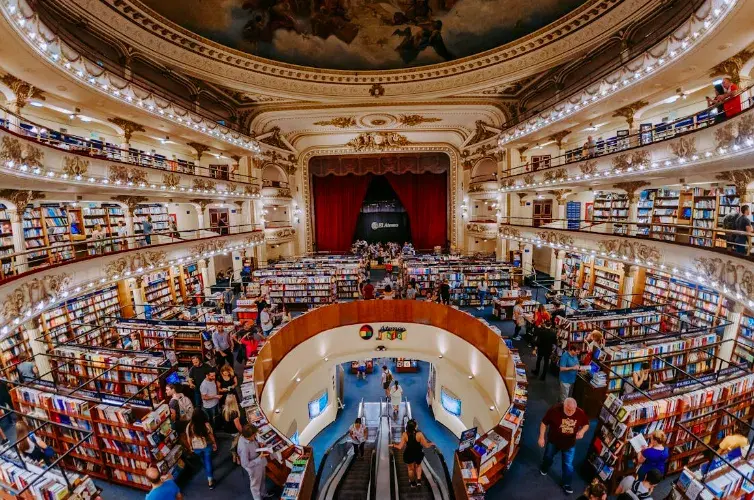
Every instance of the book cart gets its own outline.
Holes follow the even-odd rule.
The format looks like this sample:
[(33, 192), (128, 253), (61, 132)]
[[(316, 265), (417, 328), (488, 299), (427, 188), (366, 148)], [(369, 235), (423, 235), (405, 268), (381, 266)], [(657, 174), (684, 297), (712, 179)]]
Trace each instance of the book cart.
[(50, 357), (51, 371), (34, 380), (19, 384), (10, 391), (14, 407), (21, 413), (64, 424), (69, 427), (57, 428), (52, 432), (38, 432), (55, 451), (57, 456), (64, 456), (71, 444), (80, 443), (76, 452), (69, 453), (60, 463), (63, 468), (115, 483), (147, 491), (152, 487), (145, 475), (146, 468), (152, 463), (164, 474), (169, 473), (175, 477), (183, 468), (181, 457), (182, 449), (172, 425), (168, 405), (163, 403), (165, 379), (174, 371), (160, 354), (144, 354), (130, 357), (112, 350), (111, 354), (103, 354), (101, 348), (87, 352), (71, 348), (56, 348), (61, 353), (41, 355)]
[[(625, 476), (634, 474), (638, 466), (635, 458), (637, 451), (655, 430), (663, 430), (667, 436), (667, 445), (670, 455), (666, 471), (667, 475), (679, 472), (685, 467), (692, 467), (700, 464), (706, 460), (707, 448), (716, 446), (724, 437), (740, 430), (744, 418), (751, 420), (751, 408), (754, 390), (754, 375), (749, 370), (737, 365), (732, 365), (713, 373), (697, 376), (687, 374), (687, 378), (646, 391), (638, 389), (622, 398), (609, 393), (600, 412), (598, 429), (591, 445), (588, 460), (597, 476), (612, 488)], [(623, 384), (631, 384), (630, 379), (625, 378)], [(698, 438), (689, 437), (689, 431)]]
[(515, 365), (515, 372), (509, 385), (511, 404), (498, 424), (484, 434), (477, 436), (472, 445), (464, 449), (455, 450), (452, 483), (456, 500), (468, 499), (479, 500), (484, 499), (484, 492), (502, 479), (512, 463), (519, 450), (528, 396), (526, 370), (526, 365), (522, 362), (518, 350), (510, 349)]
[(70, 457), (82, 451), (84, 443), (94, 435), (91, 430), (83, 430), (75, 425), (70, 425), (45, 418), (46, 412), (36, 410), (33, 412), (25, 414), (8, 409), (2, 420), (14, 414), (17, 420), (23, 420), (29, 425), (31, 432), (38, 434), (55, 434), (59, 432), (74, 432), (80, 434), (80, 440), (67, 444), (65, 452), (52, 458), (50, 464), (37, 463), (23, 457), (18, 447), (20, 441), (18, 437), (12, 442), (2, 446), (0, 453), (0, 499), (5, 500), (15, 499), (28, 500), (68, 499), (91, 500), (98, 497), (102, 490), (97, 487), (89, 475), (67, 471), (61, 464)]

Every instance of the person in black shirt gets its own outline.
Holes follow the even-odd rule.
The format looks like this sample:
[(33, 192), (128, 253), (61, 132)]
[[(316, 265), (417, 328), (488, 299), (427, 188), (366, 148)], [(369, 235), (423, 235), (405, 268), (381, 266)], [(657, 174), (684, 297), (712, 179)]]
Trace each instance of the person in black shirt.
[(746, 233), (737, 235), (737, 244), (734, 250), (738, 253), (745, 254), (749, 254), (749, 238), (753, 230), (751, 220), (749, 219), (750, 209), (748, 205), (742, 205), (740, 209), (740, 215), (735, 222), (735, 230)]
[(194, 404), (196, 408), (201, 408), (201, 400), (199, 388), (206, 377), (206, 376), (212, 369), (211, 367), (202, 361), (199, 355), (194, 355), (192, 358), (192, 365), (189, 371), (188, 385), (194, 390)]
[(449, 305), (450, 301), (450, 287), (447, 279), (445, 279), (440, 286), (440, 302), (444, 304)]
[[(535, 328), (534, 333), (536, 338), (537, 356), (536, 365), (534, 370), (532, 370), (532, 374), (539, 377), (540, 380), (545, 380), (549, 365), (549, 361), (554, 347), (557, 342), (557, 334), (550, 319), (542, 325)], [(542, 370), (540, 374), (540, 364), (542, 364)]]
[(553, 324), (555, 324), (555, 318), (559, 316), (565, 318), (566, 314), (565, 306), (558, 300), (556, 300), (551, 303), (555, 306), (551, 313)]

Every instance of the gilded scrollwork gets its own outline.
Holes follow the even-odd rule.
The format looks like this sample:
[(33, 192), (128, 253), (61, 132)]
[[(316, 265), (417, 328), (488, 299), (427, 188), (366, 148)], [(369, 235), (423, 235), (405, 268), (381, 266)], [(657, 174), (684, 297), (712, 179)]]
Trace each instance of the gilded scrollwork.
[(350, 117), (335, 117), (328, 120), (318, 121), (312, 123), (317, 126), (325, 127), (330, 126), (338, 128), (351, 128), (357, 125), (356, 121), (354, 117), (348, 116)]
[(724, 125), (717, 127), (714, 133), (715, 142), (717, 148), (728, 148), (734, 145), (736, 140), (736, 137), (734, 133), (733, 123), (728, 123)]
[(195, 257), (214, 252), (223, 252), (228, 245), (228, 241), (223, 239), (213, 239), (209, 241), (202, 242), (195, 246), (190, 249), (191, 255)]
[(199, 191), (212, 191), (216, 189), (216, 183), (207, 179), (193, 179), (192, 186), (194, 190)]
[(653, 246), (642, 242), (632, 241), (625, 239), (614, 239), (610, 240), (599, 240), (598, 245), (599, 251), (612, 255), (624, 257), (631, 260), (640, 259), (656, 263), (660, 262), (662, 258), (660, 250)]
[(258, 197), (260, 193), (260, 189), (259, 186), (253, 185), (245, 185), (244, 188), (244, 194), (256, 197)]
[(697, 272), (712, 283), (726, 287), (732, 291), (750, 297), (754, 294), (754, 273), (750, 267), (744, 263), (720, 257), (698, 257), (694, 259), (694, 265)]
[(34, 200), (45, 198), (45, 194), (39, 191), (6, 189), (2, 189), (0, 192), (0, 199), (6, 199), (11, 201), (19, 212), (23, 211), (24, 208)]
[(180, 185), (181, 179), (180, 175), (173, 173), (163, 174), (163, 183), (166, 187), (170, 189), (178, 187)]
[(569, 176), (566, 168), (559, 168), (555, 169), (548, 170), (544, 172), (544, 181), (557, 181), (565, 179)]
[(346, 145), (355, 151), (373, 150), (378, 151), (382, 150), (399, 148), (411, 144), (409, 140), (404, 135), (393, 132), (368, 132), (360, 134), (355, 138), (349, 141)]
[(683, 159), (688, 159), (697, 153), (695, 137), (691, 136), (687, 137), (682, 137), (676, 141), (670, 142), (670, 148), (676, 158)]
[(537, 239), (551, 245), (573, 245), (574, 243), (573, 237), (567, 234), (559, 232), (551, 231), (545, 231), (537, 233)]
[(60, 296), (62, 292), (66, 291), (70, 288), (72, 281), (72, 276), (66, 273), (56, 275), (48, 274), (41, 278), (34, 278), (24, 283), (17, 287), (6, 296), (0, 308), (0, 313), (2, 316), (2, 322), (8, 322), (21, 316), (38, 304), (45, 300), (54, 299)]
[(520, 238), (521, 236), (519, 229), (506, 225), (500, 226), (499, 234), (504, 238), (509, 238), (507, 239), (516, 238)]
[(147, 173), (145, 171), (135, 167), (129, 167), (118, 165), (111, 165), (109, 168), (109, 174), (108, 178), (111, 183), (120, 184), (125, 184), (142, 185), (147, 183), (148, 181)]
[(585, 175), (593, 175), (597, 173), (597, 162), (594, 160), (588, 160), (579, 165), (581, 173)]
[(78, 177), (86, 175), (90, 164), (89, 160), (85, 160), (78, 156), (63, 156), (63, 172), (68, 175), (72, 177)]
[(524, 176), (523, 179), (524, 184), (533, 184), (534, 182), (534, 175), (532, 174), (528, 174)]
[(42, 150), (31, 145), (22, 143), (19, 139), (12, 137), (4, 136), (0, 145), (0, 161), (7, 162), (11, 162), (17, 165), (24, 164), (30, 167), (43, 167), (42, 162), (44, 155)]
[(150, 266), (157, 268), (166, 266), (167, 254), (163, 251), (157, 251), (147, 250), (140, 252), (128, 253), (106, 264), (103, 270), (108, 279), (115, 279), (116, 276), (121, 277), (129, 273), (136, 273), (141, 272)]

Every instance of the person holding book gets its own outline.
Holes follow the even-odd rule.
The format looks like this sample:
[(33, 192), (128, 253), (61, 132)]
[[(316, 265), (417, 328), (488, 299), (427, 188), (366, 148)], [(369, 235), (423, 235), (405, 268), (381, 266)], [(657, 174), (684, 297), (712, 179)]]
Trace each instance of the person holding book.
[(18, 450), (26, 457), (35, 462), (42, 462), (49, 465), (54, 454), (54, 450), (44, 441), (36, 436), (30, 429), (24, 420), (18, 420), (15, 427), (16, 437)]
[(572, 398), (568, 398), (562, 403), (558, 403), (549, 408), (541, 422), (538, 443), (540, 447), (544, 449), (544, 455), (540, 467), (541, 475), (547, 475), (557, 453), (561, 453), (563, 489), (568, 494), (573, 493), (572, 482), (574, 470), (573, 463), (576, 441), (584, 437), (589, 428), (589, 419), (583, 410), (579, 408), (576, 401)]
[(256, 439), (258, 431), (257, 427), (251, 424), (246, 424), (241, 432), (241, 437), (238, 443), (238, 452), (241, 465), (249, 475), (251, 493), (253, 500), (263, 500), (265, 497), (265, 473), (267, 462), (267, 449), (261, 448)]
[(637, 462), (641, 464), (637, 472), (637, 476), (639, 480), (644, 480), (650, 470), (655, 469), (664, 475), (666, 463), (669, 457), (669, 452), (665, 444), (667, 440), (665, 433), (661, 430), (656, 430), (650, 436), (649, 445), (640, 452), (637, 456)]
[(576, 380), (577, 372), (581, 369), (578, 354), (578, 347), (576, 343), (570, 343), (567, 350), (562, 353), (559, 366), (560, 366), (559, 380), (560, 384), (560, 400), (563, 401), (570, 397), (572, 387)]
[(150, 483), (152, 488), (145, 498), (145, 500), (182, 500), (183, 496), (178, 486), (170, 475), (161, 475), (159, 469), (150, 465), (146, 470), (145, 474)]
[[(186, 430), (186, 434), (188, 442), (193, 450), (202, 460), (203, 466), (207, 477), (208, 485), (211, 490), (215, 488), (215, 483), (213, 475), (212, 456), (212, 452), (217, 450), (217, 445), (213, 431), (207, 416), (204, 412), (194, 411)], [(207, 379), (203, 384), (207, 383)]]
[(616, 490), (616, 495), (625, 493), (629, 495), (632, 500), (640, 500), (651, 499), (653, 490), (662, 480), (662, 473), (656, 469), (650, 469), (643, 481), (633, 476), (629, 475), (624, 477), (619, 484)]
[(635, 371), (631, 374), (633, 385), (629, 384), (624, 384), (624, 394), (629, 394), (634, 392), (638, 389), (645, 392), (651, 388), (651, 384), (650, 380), (651, 376), (650, 364), (647, 362), (643, 362), (640, 369)]
[(238, 385), (238, 379), (232, 367), (228, 365), (224, 365), (220, 371), (220, 376), (218, 380), (218, 391), (221, 396), (220, 405), (224, 405), (228, 395), (236, 393)]

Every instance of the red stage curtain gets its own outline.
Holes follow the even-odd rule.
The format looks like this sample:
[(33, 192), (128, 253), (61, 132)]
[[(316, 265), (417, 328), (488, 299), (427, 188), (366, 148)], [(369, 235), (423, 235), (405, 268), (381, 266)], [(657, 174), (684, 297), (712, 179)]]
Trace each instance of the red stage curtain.
[(418, 250), (428, 250), (438, 245), (445, 248), (447, 240), (447, 174), (438, 174), (428, 173), (418, 174), (406, 173), (399, 175), (388, 173), (386, 177), (408, 214), (409, 218), (413, 245)]
[(317, 251), (341, 252), (350, 250), (361, 208), (372, 176), (368, 175), (357, 176), (351, 174), (343, 176), (329, 175), (325, 177), (312, 177), (314, 204)]

